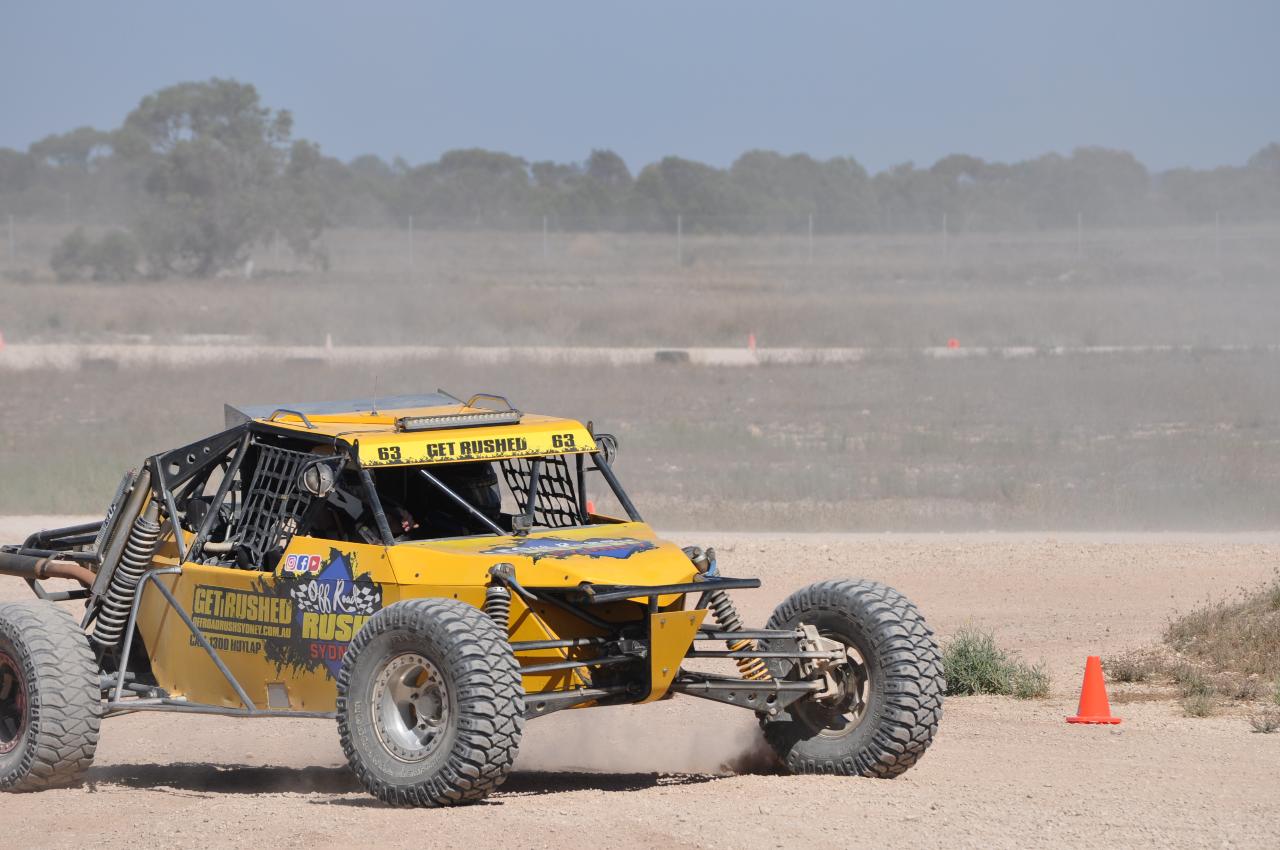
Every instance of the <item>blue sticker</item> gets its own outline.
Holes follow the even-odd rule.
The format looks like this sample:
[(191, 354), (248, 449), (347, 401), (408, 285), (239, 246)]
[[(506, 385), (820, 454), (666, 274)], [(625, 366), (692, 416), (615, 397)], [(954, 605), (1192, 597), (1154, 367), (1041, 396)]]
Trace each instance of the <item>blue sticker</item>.
[(501, 545), (484, 550), (485, 554), (524, 556), (532, 557), (534, 561), (544, 558), (563, 558), (573, 556), (583, 556), (603, 558), (626, 559), (639, 552), (655, 549), (656, 545), (650, 541), (630, 538), (591, 538), (579, 540), (543, 537), (523, 540), (513, 544)]

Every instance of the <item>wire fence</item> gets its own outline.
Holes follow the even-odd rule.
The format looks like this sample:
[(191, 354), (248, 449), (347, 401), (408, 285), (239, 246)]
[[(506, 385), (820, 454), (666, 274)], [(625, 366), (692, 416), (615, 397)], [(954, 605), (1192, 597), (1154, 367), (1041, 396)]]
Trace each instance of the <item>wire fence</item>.
[[(1244, 221), (1216, 215), (1206, 224), (1169, 226), (1095, 227), (1080, 213), (1073, 229), (994, 231), (969, 229), (940, 212), (936, 230), (893, 232), (830, 232), (815, 214), (784, 222), (758, 217), (755, 231), (743, 233), (745, 217), (676, 215), (669, 232), (611, 229), (609, 220), (567, 222), (547, 215), (530, 228), (484, 229), (462, 221), (454, 228), (424, 227), (411, 216), (398, 227), (328, 229), (322, 234), (316, 256), (297, 256), (280, 239), (253, 246), (242, 264), (222, 274), (254, 276), (321, 272), (401, 276), (412, 281), (451, 268), (541, 268), (547, 271), (626, 271), (693, 268), (793, 270), (797, 273), (870, 272), (892, 266), (907, 274), (922, 274), (935, 278), (1018, 264), (1039, 265), (1065, 273), (1088, 264), (1157, 261), (1208, 275), (1274, 262), (1280, 231), (1279, 221)], [(80, 224), (73, 220), (51, 222), (0, 213), (0, 271), (12, 282), (50, 278), (50, 258), (58, 243)], [(100, 224), (83, 225), (92, 236), (113, 229)]]

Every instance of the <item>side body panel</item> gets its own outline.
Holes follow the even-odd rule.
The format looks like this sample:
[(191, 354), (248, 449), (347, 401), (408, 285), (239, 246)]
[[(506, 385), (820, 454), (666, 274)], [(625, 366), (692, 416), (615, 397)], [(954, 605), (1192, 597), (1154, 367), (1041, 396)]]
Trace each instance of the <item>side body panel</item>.
[[(186, 563), (180, 576), (162, 577), (259, 708), (329, 711), (334, 709), (336, 676), (349, 642), (372, 614), (400, 598), (384, 547), (295, 536), (274, 572), (243, 570)], [(238, 708), (238, 697), (178, 617), (169, 610), (158, 593), (149, 588), (140, 607), (139, 626), (159, 687), (197, 702)]]
[[(273, 571), (254, 571), (185, 563), (182, 575), (163, 578), (259, 708), (332, 711), (336, 696), (336, 677), (350, 640), (376, 611), (404, 598), (454, 598), (482, 608), (492, 565), (511, 562), (520, 583), (529, 588), (577, 588), (580, 583), (658, 585), (690, 581), (696, 571), (676, 546), (660, 539), (644, 523), (616, 523), (510, 537), (483, 536), (403, 544), (392, 548), (295, 536)], [(154, 588), (147, 590), (140, 607), (139, 626), (158, 684), (172, 694), (198, 702), (231, 707), (240, 705), (233, 690)], [(509, 627), (512, 642), (600, 636), (604, 631), (551, 604), (526, 602), (513, 595)], [(698, 625), (654, 632), (655, 651), (661, 646), (663, 663), (654, 670), (652, 698), (663, 694)], [(592, 686), (587, 670), (575, 669), (530, 674), (523, 679), (529, 694)], [(642, 599), (591, 607), (591, 613), (607, 622), (651, 623)], [(594, 656), (595, 650), (585, 648), (525, 650), (518, 655), (523, 666)], [(658, 598), (661, 612), (680, 611), (686, 602), (680, 594)], [(175, 564), (177, 556), (170, 545), (157, 557), (157, 565)]]

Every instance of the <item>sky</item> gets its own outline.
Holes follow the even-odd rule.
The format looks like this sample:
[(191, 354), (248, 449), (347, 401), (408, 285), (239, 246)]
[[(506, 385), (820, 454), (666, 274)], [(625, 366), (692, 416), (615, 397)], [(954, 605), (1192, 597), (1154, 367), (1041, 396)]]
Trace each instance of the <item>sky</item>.
[(595, 148), (613, 148), (634, 168), (674, 154), (725, 167), (746, 149), (765, 148), (820, 157), (851, 156), (874, 172), (908, 160), (925, 166), (952, 152), (1008, 162), (1091, 144), (1130, 150), (1152, 169), (1240, 164), (1270, 141), (1280, 141), (1280, 2), (1122, 2), (794, 2), (455, 2), (214, 2), (195, 4), (141, 0), (121, 3), (8, 0), (0, 9), (0, 146), (23, 149), (43, 136), (85, 124), (113, 129), (145, 94), (176, 82), (226, 76), (256, 85), (266, 105), (293, 111), (296, 133), (345, 161), (367, 152), (422, 164), (453, 148), (484, 147), (536, 160), (581, 161)]

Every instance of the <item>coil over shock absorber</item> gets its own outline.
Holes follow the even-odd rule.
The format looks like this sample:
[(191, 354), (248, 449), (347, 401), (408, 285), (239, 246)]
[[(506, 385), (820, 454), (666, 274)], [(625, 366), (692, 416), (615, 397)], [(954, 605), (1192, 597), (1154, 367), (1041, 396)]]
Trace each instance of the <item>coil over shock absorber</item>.
[[(709, 590), (705, 595), (705, 604), (711, 611), (716, 622), (723, 631), (734, 632), (743, 630), (743, 623), (731, 598), (724, 589)], [(706, 577), (716, 577), (718, 573), (714, 549), (709, 547), (704, 551), (694, 546), (684, 550), (701, 574)], [(761, 659), (750, 657), (741, 657), (733, 659), (742, 677), (751, 680), (764, 680), (770, 678), (770, 673)], [(753, 651), (758, 648), (755, 640), (745, 639), (727, 640), (726, 645), (730, 651), (738, 652)]]
[(487, 587), (483, 607), (484, 613), (492, 619), (505, 633), (509, 628), (510, 617), (511, 597), (510, 591), (503, 585), (495, 582)]
[(138, 586), (145, 571), (150, 567), (160, 540), (160, 525), (158, 521), (158, 506), (153, 500), (132, 524), (128, 538), (101, 603), (93, 635), (94, 642), (104, 648), (115, 648), (122, 638)]

